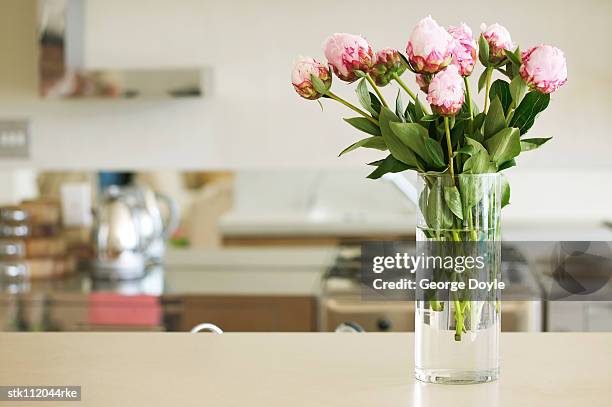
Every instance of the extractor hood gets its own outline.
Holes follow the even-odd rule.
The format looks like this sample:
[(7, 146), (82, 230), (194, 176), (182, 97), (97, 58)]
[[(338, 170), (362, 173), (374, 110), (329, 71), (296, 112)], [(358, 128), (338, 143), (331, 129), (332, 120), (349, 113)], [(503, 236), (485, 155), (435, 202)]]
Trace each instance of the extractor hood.
[(40, 80), (39, 84), (40, 96), (47, 99), (110, 98), (130, 98), (141, 97), (152, 98), (175, 97), (200, 97), (204, 95), (204, 82), (210, 80), (210, 70), (200, 67), (184, 67), (162, 68), (150, 67), (122, 69), (109, 68), (99, 69), (87, 69), (85, 62), (85, 34), (87, 27), (85, 15), (88, 0), (38, 0), (39, 66)]

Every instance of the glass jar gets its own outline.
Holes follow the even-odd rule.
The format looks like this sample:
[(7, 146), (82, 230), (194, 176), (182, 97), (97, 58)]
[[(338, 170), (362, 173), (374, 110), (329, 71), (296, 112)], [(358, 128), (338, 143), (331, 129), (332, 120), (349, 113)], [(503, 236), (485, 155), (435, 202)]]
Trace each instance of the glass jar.
[[(452, 178), (446, 174), (419, 174), (418, 181), (419, 205), (417, 213), (417, 251), (426, 259), (434, 260), (417, 270), (417, 281), (436, 282), (435, 289), (419, 290), (415, 310), (415, 375), (418, 380), (433, 383), (464, 384), (486, 382), (496, 380), (499, 374), (500, 294), (497, 284), (489, 285), (483, 284), (501, 282), (500, 218), (502, 191), (502, 178), (499, 173), (487, 174), (462, 174)], [(479, 289), (471, 289), (470, 284), (476, 284)]]

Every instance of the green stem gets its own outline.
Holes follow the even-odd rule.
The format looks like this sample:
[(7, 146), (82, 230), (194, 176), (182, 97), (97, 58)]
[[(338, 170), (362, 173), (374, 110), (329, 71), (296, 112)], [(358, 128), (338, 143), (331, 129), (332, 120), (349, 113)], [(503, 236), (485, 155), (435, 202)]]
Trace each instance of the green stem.
[(488, 111), (489, 103), (489, 96), (491, 84), (491, 82), (493, 70), (489, 68), (487, 68), (486, 79), (486, 91), (485, 96), (484, 111), (485, 115)]
[(468, 78), (464, 76), (464, 81), (466, 89), (467, 97), (468, 108), (470, 113), (469, 130), (471, 136), (473, 133), (473, 123), (474, 119), (472, 101), (471, 90), (469, 84)]
[[(461, 341), (461, 339), (464, 323), (464, 318), (462, 302), (459, 298), (458, 294), (455, 292), (453, 295), (453, 301), (455, 310), (455, 320), (456, 324), (455, 337), (455, 341)], [(456, 277), (453, 274), (452, 281), (456, 281)]]
[(443, 306), (440, 300), (429, 300), (429, 304), (431, 309), (438, 312), (441, 311), (443, 311)]
[[(453, 156), (450, 129), (449, 123), (449, 119), (446, 115), (444, 118), (445, 131), (446, 135), (447, 147), (449, 162), (449, 171), (452, 185), (456, 186), (455, 178)], [(454, 228), (455, 228), (455, 223), (453, 220), (453, 229), (451, 233), (454, 241), (460, 241), (461, 239), (457, 232)]]
[(406, 84), (402, 81), (397, 73), (393, 73), (392, 76), (393, 78), (406, 93), (412, 98), (415, 103), (416, 103), (417, 99), (416, 95), (410, 90)]
[(472, 213), (471, 207), (467, 213), (468, 227), (470, 231), (470, 236), (472, 241), (478, 241), (478, 235), (476, 231), (474, 229)]
[(371, 116), (366, 112), (353, 105), (330, 91), (329, 90), (326, 94), (326, 95), (354, 111), (363, 116), (371, 122), (377, 126), (379, 126), (379, 122)]
[(378, 87), (375, 82), (372, 78), (369, 73), (365, 75), (367, 80), (368, 81), (374, 90), (378, 97), (381, 101), (383, 105), (383, 106), (388, 107), (388, 105), (384, 98), (383, 97)]
[(451, 137), (449, 124), (449, 120), (448, 116), (444, 116), (444, 121), (445, 129), (447, 145), (447, 149), (449, 161), (449, 170), (453, 186), (454, 184), (455, 186), (455, 181), (453, 163), (453, 158), (452, 154), (453, 154), (451, 141)]

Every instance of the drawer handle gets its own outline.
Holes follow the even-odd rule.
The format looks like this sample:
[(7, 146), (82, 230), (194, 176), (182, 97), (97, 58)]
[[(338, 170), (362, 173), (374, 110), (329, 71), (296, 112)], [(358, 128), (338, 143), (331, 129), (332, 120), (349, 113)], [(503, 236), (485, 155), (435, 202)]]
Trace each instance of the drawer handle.
[(352, 321), (346, 321), (337, 326), (335, 330), (336, 333), (362, 333), (366, 331), (358, 324)]
[(202, 323), (197, 325), (191, 329), (190, 333), (196, 333), (200, 332), (205, 331), (217, 334), (222, 334), (223, 330), (217, 326), (213, 324), (209, 323)]

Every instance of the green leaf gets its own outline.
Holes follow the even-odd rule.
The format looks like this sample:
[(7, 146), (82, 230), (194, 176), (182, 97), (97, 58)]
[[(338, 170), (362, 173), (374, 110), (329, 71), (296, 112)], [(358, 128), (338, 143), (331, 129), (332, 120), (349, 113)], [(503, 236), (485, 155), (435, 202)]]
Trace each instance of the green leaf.
[(468, 145), (465, 145), (459, 149), (455, 150), (453, 154), (454, 157), (458, 155), (465, 155), (470, 156), (474, 154), (475, 152), (474, 148)]
[(378, 98), (374, 93), (370, 92), (369, 91), (371, 103), (371, 106), (374, 112), (376, 112), (372, 114), (377, 118), (379, 117), (382, 106), (382, 104)]
[(517, 165), (515, 159), (511, 159), (499, 165), (498, 170), (498, 171), (502, 171), (515, 166)]
[(450, 228), (452, 225), (452, 215), (449, 209), (444, 203), (442, 189), (438, 185), (434, 185), (430, 190), (427, 202), (427, 222), (430, 227), (437, 230)]
[[(423, 106), (418, 97), (417, 98), (416, 102), (409, 102), (407, 109), (406, 107), (405, 113), (407, 120), (416, 123), (418, 122), (423, 123), (427, 121), (431, 121), (431, 115), (426, 115), (425, 110)], [(427, 116), (428, 120), (424, 120), (422, 119)]]
[(319, 93), (322, 94), (326, 94), (329, 89), (321, 79), (317, 76), (311, 74), (311, 81), (315, 90)]
[(501, 206), (502, 208), (510, 204), (510, 186), (505, 176), (502, 175), (502, 193)]
[(416, 117), (415, 109), (415, 105), (413, 102), (409, 102), (408, 105), (405, 110), (405, 116), (408, 122), (417, 122)]
[(367, 178), (374, 179), (378, 179), (387, 173), (395, 173), (400, 172), (411, 169), (416, 169), (397, 160), (391, 155), (389, 155), (384, 160), (380, 161), (378, 168), (368, 175)]
[(460, 219), (463, 220), (463, 215), (462, 204), (460, 194), (456, 186), (445, 186), (444, 189), (444, 196), (446, 203), (451, 211)]
[(428, 188), (423, 188), (420, 194), (419, 199), (419, 208), (423, 216), (428, 224), (429, 224), (428, 220), (427, 219), (427, 212), (428, 192)]
[(372, 110), (370, 95), (367, 85), (366, 79), (361, 79), (358, 84), (355, 91), (358, 97), (360, 103), (362, 107), (363, 107), (371, 113), (373, 113)]
[(520, 50), (518, 47), (516, 51), (514, 51), (504, 50), (506, 57), (516, 66), (520, 67), (522, 63), (520, 54)]
[(425, 147), (427, 151), (432, 159), (433, 163), (436, 168), (445, 168), (446, 164), (444, 160), (444, 154), (441, 146), (438, 142), (428, 137), (425, 140)]
[(362, 107), (364, 108), (375, 117), (377, 118), (380, 112), (381, 104), (377, 97), (370, 92), (369, 92), (366, 79), (361, 79), (356, 88), (356, 92), (359, 101)]
[(520, 141), (521, 149), (522, 152), (529, 151), (539, 148), (542, 145), (552, 139), (552, 137), (548, 137), (550, 138), (536, 138), (524, 139)]
[(541, 93), (538, 91), (532, 91), (527, 94), (515, 111), (514, 115), (510, 121), (510, 127), (515, 127), (519, 129), (521, 134), (522, 135), (526, 134), (533, 125), (538, 115), (547, 108), (550, 100), (550, 95)]
[(473, 139), (479, 142), (479, 143), (483, 143), (484, 141), (484, 135), (483, 137), (482, 131), (476, 130), (474, 134), (470, 137)]
[(472, 153), (469, 159), (465, 161), (463, 171), (467, 173), (475, 174), (484, 173), (488, 172), (490, 159), (489, 154), (485, 147), (477, 141), (466, 136), (466, 142), (472, 149)]
[(428, 161), (428, 155), (425, 148), (424, 139), (428, 137), (427, 129), (420, 125), (415, 123), (396, 123), (392, 122), (390, 125), (391, 130), (399, 139), (402, 143), (408, 147), (424, 160)]
[(480, 93), (484, 88), (486, 85), (487, 73), (493, 68), (487, 67), (480, 76), (478, 82), (478, 92)]
[(357, 77), (361, 78), (365, 78), (366, 77), (366, 73), (360, 70), (353, 70), (353, 71)]
[(512, 98), (514, 102), (514, 106), (519, 106), (528, 90), (528, 86), (527, 84), (520, 75), (516, 75), (512, 80), (510, 86), (510, 91)]
[(479, 130), (483, 125), (486, 117), (486, 114), (483, 112), (481, 112), (474, 117), (474, 128), (475, 130)]
[(403, 63), (406, 67), (411, 68), (409, 61), (405, 55), (404, 55), (400, 52), (398, 52), (399, 56)]
[(416, 121), (421, 121), (421, 119), (425, 114), (425, 110), (419, 99), (418, 95), (415, 104), (415, 117)]
[(378, 160), (371, 162), (370, 162), (365, 165), (371, 166), (375, 166), (377, 167), (381, 165), (384, 161), (384, 159), (380, 159), (382, 160)]
[(355, 128), (368, 134), (375, 136), (381, 136), (380, 128), (373, 123), (365, 117), (353, 117), (355, 118), (342, 119), (346, 122)]
[(493, 136), (485, 141), (485, 144), (493, 162), (498, 166), (510, 160), (519, 155), (521, 151), (520, 138), (520, 131), (516, 128), (506, 128), (497, 133)]
[(469, 106), (470, 108), (469, 101), (467, 92), (468, 91), (464, 92), (464, 102), (459, 112), (455, 117), (456, 118), (460, 120), (463, 119), (468, 119), (472, 116), (476, 116), (479, 112), (478, 105), (474, 99), (472, 99), (472, 115), (470, 113)]
[(412, 150), (407, 147), (394, 133), (390, 128), (391, 123), (399, 123), (400, 119), (391, 111), (387, 108), (383, 106), (379, 119), (380, 128), (383, 138), (393, 157), (402, 162), (412, 167), (418, 167), (418, 162), (415, 155)]
[(512, 102), (512, 96), (510, 90), (510, 84), (502, 79), (495, 80), (491, 86), (489, 98), (492, 103), (496, 97), (500, 99), (504, 112), (508, 111), (509, 108)]
[(434, 115), (425, 115), (421, 117), (420, 121), (423, 122), (432, 122), (436, 120), (436, 116)]
[(484, 136), (485, 140), (497, 133), (506, 127), (506, 123), (504, 111), (502, 104), (499, 98), (495, 98), (492, 102), (489, 109), (484, 122)]
[(515, 65), (510, 62), (508, 62), (506, 66), (506, 76), (511, 80), (518, 75), (519, 75), (520, 66)]
[(387, 150), (387, 146), (386, 146), (382, 137), (376, 137), (376, 136), (360, 140), (343, 150), (338, 156), (341, 156), (356, 149), (361, 147), (366, 148), (370, 148), (379, 150), (383, 151)]
[(468, 121), (466, 120), (459, 120), (455, 122), (455, 124), (451, 129), (451, 140), (453, 147), (457, 146), (459, 140), (462, 140), (465, 133), (465, 129), (468, 125)]
[(398, 92), (396, 99), (396, 115), (403, 121), (405, 121), (405, 109), (403, 101), (401, 97), (401, 93), (399, 89)]
[(489, 170), (489, 158), (488, 153), (480, 151), (474, 153), (471, 157), (466, 160), (463, 165), (463, 172), (470, 174), (476, 174), (487, 173)]
[(392, 131), (401, 141), (405, 145), (422, 159), (426, 163), (427, 167), (435, 169), (440, 169), (445, 167), (443, 155), (441, 146), (435, 141), (429, 138), (428, 134), (428, 130), (424, 127), (416, 123), (390, 123), (390, 127)]
[(483, 66), (488, 67), (489, 65), (489, 52), (490, 54), (488, 41), (485, 39), (483, 35), (481, 35), (479, 39), (479, 59)]
[(461, 174), (458, 176), (461, 193), (462, 201), (464, 205), (464, 214), (468, 211), (477, 204), (478, 204), (483, 197), (481, 181), (480, 178), (467, 174)]

